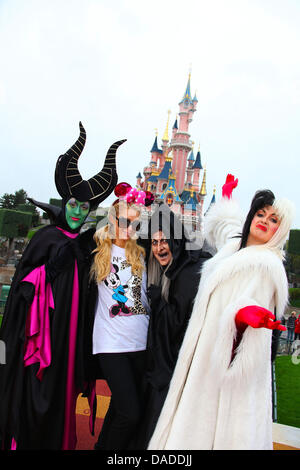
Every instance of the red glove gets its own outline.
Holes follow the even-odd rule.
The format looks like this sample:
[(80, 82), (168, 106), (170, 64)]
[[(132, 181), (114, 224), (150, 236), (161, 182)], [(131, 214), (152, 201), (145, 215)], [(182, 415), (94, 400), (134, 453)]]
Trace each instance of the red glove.
[(237, 186), (238, 182), (238, 179), (234, 179), (234, 177), (232, 174), (228, 174), (226, 178), (226, 182), (225, 183), (222, 187), (222, 197), (227, 197), (229, 200), (232, 196), (232, 193), (233, 189)]
[(264, 327), (272, 330), (276, 329), (278, 330), (285, 331), (287, 328), (280, 324), (280, 321), (272, 321), (276, 318), (270, 311), (262, 307), (253, 305), (240, 309), (236, 315), (235, 319), (236, 325), (238, 330), (244, 330), (248, 325), (254, 328), (259, 328)]

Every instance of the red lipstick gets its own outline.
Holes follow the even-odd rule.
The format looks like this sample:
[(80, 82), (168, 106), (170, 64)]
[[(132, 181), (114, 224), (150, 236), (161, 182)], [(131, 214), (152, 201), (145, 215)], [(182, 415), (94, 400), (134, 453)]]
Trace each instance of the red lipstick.
[(266, 232), (267, 231), (267, 227), (260, 224), (257, 224), (256, 227)]

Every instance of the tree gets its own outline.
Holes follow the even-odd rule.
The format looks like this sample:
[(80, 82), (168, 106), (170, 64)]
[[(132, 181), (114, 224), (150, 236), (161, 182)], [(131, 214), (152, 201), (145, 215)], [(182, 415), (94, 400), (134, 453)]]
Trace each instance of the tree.
[(288, 245), (288, 253), (291, 254), (296, 255), (300, 255), (300, 230), (294, 229), (293, 228), (290, 232), (289, 236)]
[(5, 193), (0, 199), (0, 207), (4, 209), (16, 209), (17, 207), (18, 206), (23, 204), (30, 205), (30, 204), (27, 200), (27, 192), (23, 189), (21, 189), (12, 194)]
[(23, 189), (21, 189), (12, 194), (5, 193), (0, 199), (0, 208), (5, 209), (12, 209), (23, 212), (30, 212), (32, 215), (32, 223), (34, 227), (40, 225), (40, 215), (38, 211), (34, 205), (27, 201), (27, 192)]
[(29, 212), (24, 212), (8, 209), (0, 209), (0, 236), (7, 238), (9, 242), (7, 257), (7, 261), (11, 257), (14, 247), (14, 239), (18, 237), (26, 237), (28, 231), (31, 225), (32, 219), (32, 214)]
[(21, 237), (25, 238), (31, 225), (39, 225), (39, 213), (33, 205), (27, 201), (27, 192), (23, 189), (19, 189), (13, 194), (5, 193), (0, 199), (0, 235), (8, 240), (8, 249), (6, 257), (6, 262), (13, 255), (14, 245), (15, 238)]
[(4, 209), (13, 209), (14, 207), (14, 195), (12, 194), (5, 193), (0, 199), (0, 207)]
[(19, 189), (21, 190), (16, 191), (14, 195), (14, 207), (15, 209), (18, 205), (25, 204), (29, 205), (29, 202), (27, 202), (27, 192), (23, 189)]
[(292, 284), (296, 287), (300, 282), (300, 230), (296, 229), (290, 230), (289, 239), (287, 245), (285, 265), (288, 278), (291, 284)]

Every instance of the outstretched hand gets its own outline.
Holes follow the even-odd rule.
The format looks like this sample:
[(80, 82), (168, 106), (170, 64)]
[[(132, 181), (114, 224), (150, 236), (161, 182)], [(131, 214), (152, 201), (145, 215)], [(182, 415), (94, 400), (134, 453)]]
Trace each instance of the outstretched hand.
[(226, 181), (222, 187), (222, 195), (223, 199), (225, 197), (229, 199), (232, 197), (232, 192), (235, 187), (237, 187), (238, 183), (238, 179), (237, 178), (235, 179), (234, 175), (230, 174), (227, 174)]
[(248, 326), (255, 328), (262, 328), (262, 327), (273, 330), (275, 329), (283, 331), (287, 329), (278, 321), (274, 321), (276, 317), (268, 310), (262, 307), (253, 305), (240, 309), (236, 315), (235, 319), (236, 325), (238, 329), (243, 329)]

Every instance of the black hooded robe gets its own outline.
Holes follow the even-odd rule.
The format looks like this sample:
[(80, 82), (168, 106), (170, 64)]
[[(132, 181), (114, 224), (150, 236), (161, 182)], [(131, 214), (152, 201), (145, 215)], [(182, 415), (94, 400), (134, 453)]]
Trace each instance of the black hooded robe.
[[(186, 249), (188, 239), (181, 223), (164, 203), (158, 209), (156, 214), (158, 227), (149, 226), (149, 238), (159, 229), (166, 233), (169, 229), (168, 243), (172, 253), (173, 261), (165, 274), (170, 280), (168, 303), (162, 296), (160, 288), (150, 287), (149, 292), (151, 307), (147, 344), (147, 369), (146, 374), (147, 390), (145, 398), (145, 411), (141, 425), (137, 432), (138, 437), (134, 445), (136, 449), (146, 449), (154, 430), (166, 397), (184, 335), (193, 307), (193, 302), (197, 292), (200, 280), (202, 264), (212, 255), (200, 249), (190, 250)], [(182, 234), (180, 238), (174, 238), (174, 233)]]
[[(85, 316), (86, 293), (88, 288), (90, 257), (93, 230), (90, 230), (77, 237), (84, 237), (82, 257), (76, 260), (78, 272), (79, 294), (78, 317), (71, 317), (75, 260), (51, 282), (54, 304), (54, 308), (49, 308), (51, 352), (51, 364), (44, 369), (41, 380), (37, 376), (40, 364), (36, 363), (24, 367), (24, 352), (26, 341), (26, 320), (34, 295), (35, 288), (33, 284), (21, 281), (36, 268), (44, 265), (57, 254), (62, 247), (69, 241), (69, 237), (53, 224), (39, 230), (28, 245), (16, 269), (5, 310), (0, 335), (0, 340), (4, 342), (6, 350), (6, 363), (0, 365), (0, 440), (2, 448), (9, 448), (16, 443), (17, 449), (45, 449), (58, 450), (64, 448), (76, 448), (76, 431), (73, 426), (75, 417), (76, 396), (89, 386), (85, 381), (85, 359), (87, 355), (87, 343), (84, 338), (90, 334), (88, 320)], [(76, 330), (76, 350), (75, 357), (69, 359), (70, 324)], [(66, 388), (68, 369), (71, 380), (72, 396), (67, 396)]]

